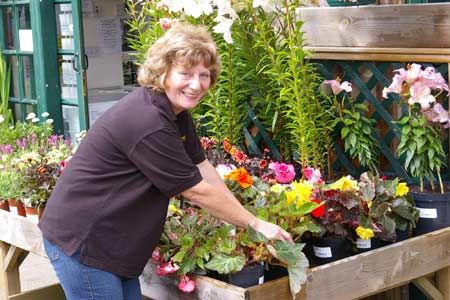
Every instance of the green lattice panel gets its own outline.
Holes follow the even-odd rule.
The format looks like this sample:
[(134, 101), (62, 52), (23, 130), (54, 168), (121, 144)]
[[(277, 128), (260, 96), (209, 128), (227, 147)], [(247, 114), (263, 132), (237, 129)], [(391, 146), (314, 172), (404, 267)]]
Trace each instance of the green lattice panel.
[[(393, 74), (393, 70), (404, 67), (404, 64), (392, 62), (378, 62), (320, 61), (318, 68), (322, 76), (327, 79), (332, 79), (338, 76), (344, 80), (351, 81), (353, 88), (352, 97), (358, 103), (365, 103), (369, 108), (368, 118), (369, 117), (377, 121), (377, 125), (373, 133), (380, 148), (380, 155), (379, 159), (381, 171), (390, 174), (402, 177), (410, 182), (415, 180), (410, 178), (403, 168), (402, 163), (396, 156), (396, 147), (401, 130), (395, 123), (406, 110), (405, 106), (400, 104), (402, 100), (398, 96), (391, 94), (387, 100), (381, 97), (382, 89), (390, 84)], [(350, 159), (341, 147), (339, 141), (335, 141), (334, 146), (337, 159), (333, 162), (333, 169), (336, 171), (343, 171), (356, 175), (363, 170), (357, 169)], [(447, 64), (422, 64), (426, 66), (434, 66), (446, 78), (448, 78), (448, 69)], [(448, 154), (448, 138), (443, 140), (446, 151)]]

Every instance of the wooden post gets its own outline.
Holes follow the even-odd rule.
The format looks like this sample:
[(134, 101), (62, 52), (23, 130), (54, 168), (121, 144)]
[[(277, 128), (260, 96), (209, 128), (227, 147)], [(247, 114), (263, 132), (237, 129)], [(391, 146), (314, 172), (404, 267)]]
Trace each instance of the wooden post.
[(436, 274), (436, 283), (437, 287), (442, 294), (443, 295), (443, 299), (448, 300), (450, 299), (450, 268), (448, 267), (438, 271)]
[(18, 265), (20, 253), (15, 249), (18, 249), (5, 243), (0, 241), (0, 300), (9, 300), (9, 296), (11, 295), (20, 293), (20, 279)]

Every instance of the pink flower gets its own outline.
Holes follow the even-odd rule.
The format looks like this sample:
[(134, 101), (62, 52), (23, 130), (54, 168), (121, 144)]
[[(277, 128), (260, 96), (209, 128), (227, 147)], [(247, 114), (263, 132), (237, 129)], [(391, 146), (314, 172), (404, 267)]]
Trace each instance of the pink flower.
[(295, 172), (294, 167), (292, 164), (288, 164), (276, 162), (271, 162), (269, 165), (269, 169), (270, 169), (274, 170), (275, 174), (275, 178), (278, 183), (290, 183), (295, 177)]
[(325, 80), (324, 83), (330, 85), (334, 95), (338, 95), (341, 91), (351, 92), (352, 90), (351, 84), (347, 81), (341, 82), (340, 78), (338, 78), (334, 80)]
[(177, 19), (161, 18), (160, 21), (160, 25), (163, 31), (166, 31), (172, 27), (176, 24), (178, 23), (178, 21)]
[(318, 184), (320, 185), (324, 183), (322, 179), (321, 180), (321, 175), (320, 171), (310, 167), (308, 168), (303, 169), (303, 174), (307, 181), (308, 181), (313, 184)]
[(190, 279), (187, 275), (181, 275), (180, 278), (180, 283), (178, 284), (178, 288), (182, 291), (188, 293), (189, 293), (195, 290), (195, 285), (196, 287), (195, 281)]
[(156, 262), (161, 263), (163, 260), (159, 250), (159, 248), (155, 248), (152, 254), (152, 259)]
[(160, 276), (162, 276), (173, 273), (177, 272), (179, 268), (178, 266), (173, 264), (171, 260), (170, 262), (166, 263), (161, 263), (157, 266), (156, 270), (156, 274)]

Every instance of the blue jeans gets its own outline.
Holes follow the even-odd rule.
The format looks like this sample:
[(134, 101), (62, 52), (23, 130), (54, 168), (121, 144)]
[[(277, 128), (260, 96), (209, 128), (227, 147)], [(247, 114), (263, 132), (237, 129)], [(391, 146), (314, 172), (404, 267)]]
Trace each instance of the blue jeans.
[(130, 279), (121, 277), (109, 272), (90, 267), (80, 263), (80, 253), (76, 252), (73, 256), (67, 256), (60, 248), (44, 238), (44, 247), (47, 254), (68, 300), (141, 300), (141, 292), (139, 278)]

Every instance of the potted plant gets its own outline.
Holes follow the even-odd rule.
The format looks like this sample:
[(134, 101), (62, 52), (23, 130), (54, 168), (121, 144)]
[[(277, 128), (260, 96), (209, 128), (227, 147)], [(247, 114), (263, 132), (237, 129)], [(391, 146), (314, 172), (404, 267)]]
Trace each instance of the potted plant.
[[(182, 208), (171, 203), (163, 234), (153, 258), (159, 262), (157, 273), (161, 275), (178, 272), (181, 276), (180, 288), (185, 291), (193, 291), (185, 289), (189, 272), (196, 272), (204, 270), (214, 271), (220, 274), (226, 274), (229, 279), (242, 270), (253, 273), (255, 268), (263, 271), (262, 263), (271, 258), (278, 260), (291, 268), (291, 287), (294, 293), (298, 292), (305, 272), (304, 265), (300, 265), (301, 251), (302, 245), (278, 241), (270, 241), (260, 234), (248, 228), (241, 229), (231, 225), (225, 224), (197, 207), (190, 207)], [(257, 271), (255, 280), (246, 282), (242, 285), (247, 287), (249, 283), (259, 283), (261, 275)], [(230, 280), (236, 285), (236, 281)]]
[[(449, 91), (448, 85), (440, 73), (432, 67), (423, 68), (420, 64), (413, 63), (404, 68), (396, 70), (391, 85), (383, 90), (383, 97), (387, 98), (390, 93), (396, 94), (403, 100), (402, 103), (408, 107), (408, 114), (400, 119), (397, 123), (402, 126), (402, 130), (397, 151), (400, 157), (404, 159), (405, 168), (411, 175), (419, 180), (419, 187), (412, 192), (415, 203), (420, 211), (420, 219), (414, 233), (419, 234), (450, 226), (450, 194), (441, 177), (441, 171), (445, 163), (446, 156), (441, 138), (441, 131), (450, 127), (449, 114), (439, 102), (439, 94)], [(436, 187), (436, 178), (437, 177), (438, 187)], [(425, 186), (425, 181), (429, 186)]]
[(412, 198), (408, 193), (408, 187), (405, 182), (400, 182), (399, 178), (390, 179), (384, 178), (367, 172), (360, 175), (358, 186), (360, 187), (358, 194), (362, 200), (364, 213), (361, 214), (359, 223), (364, 227), (372, 229), (377, 237), (383, 242), (387, 243), (406, 239), (415, 227), (419, 217), (419, 210), (414, 207), (414, 203)]
[(336, 128), (340, 133), (340, 137), (344, 143), (344, 150), (350, 155), (351, 159), (357, 159), (360, 166), (373, 172), (377, 172), (377, 167), (376, 165), (378, 153), (378, 146), (372, 134), (374, 121), (366, 117), (367, 110), (367, 106), (361, 103), (356, 103), (343, 92), (351, 93), (352, 89), (351, 85), (348, 81), (343, 81), (339, 78), (324, 81), (323, 90), (329, 94), (326, 87), (329, 86), (333, 95), (332, 100), (332, 106), (335, 118), (333, 124), (333, 128)]

